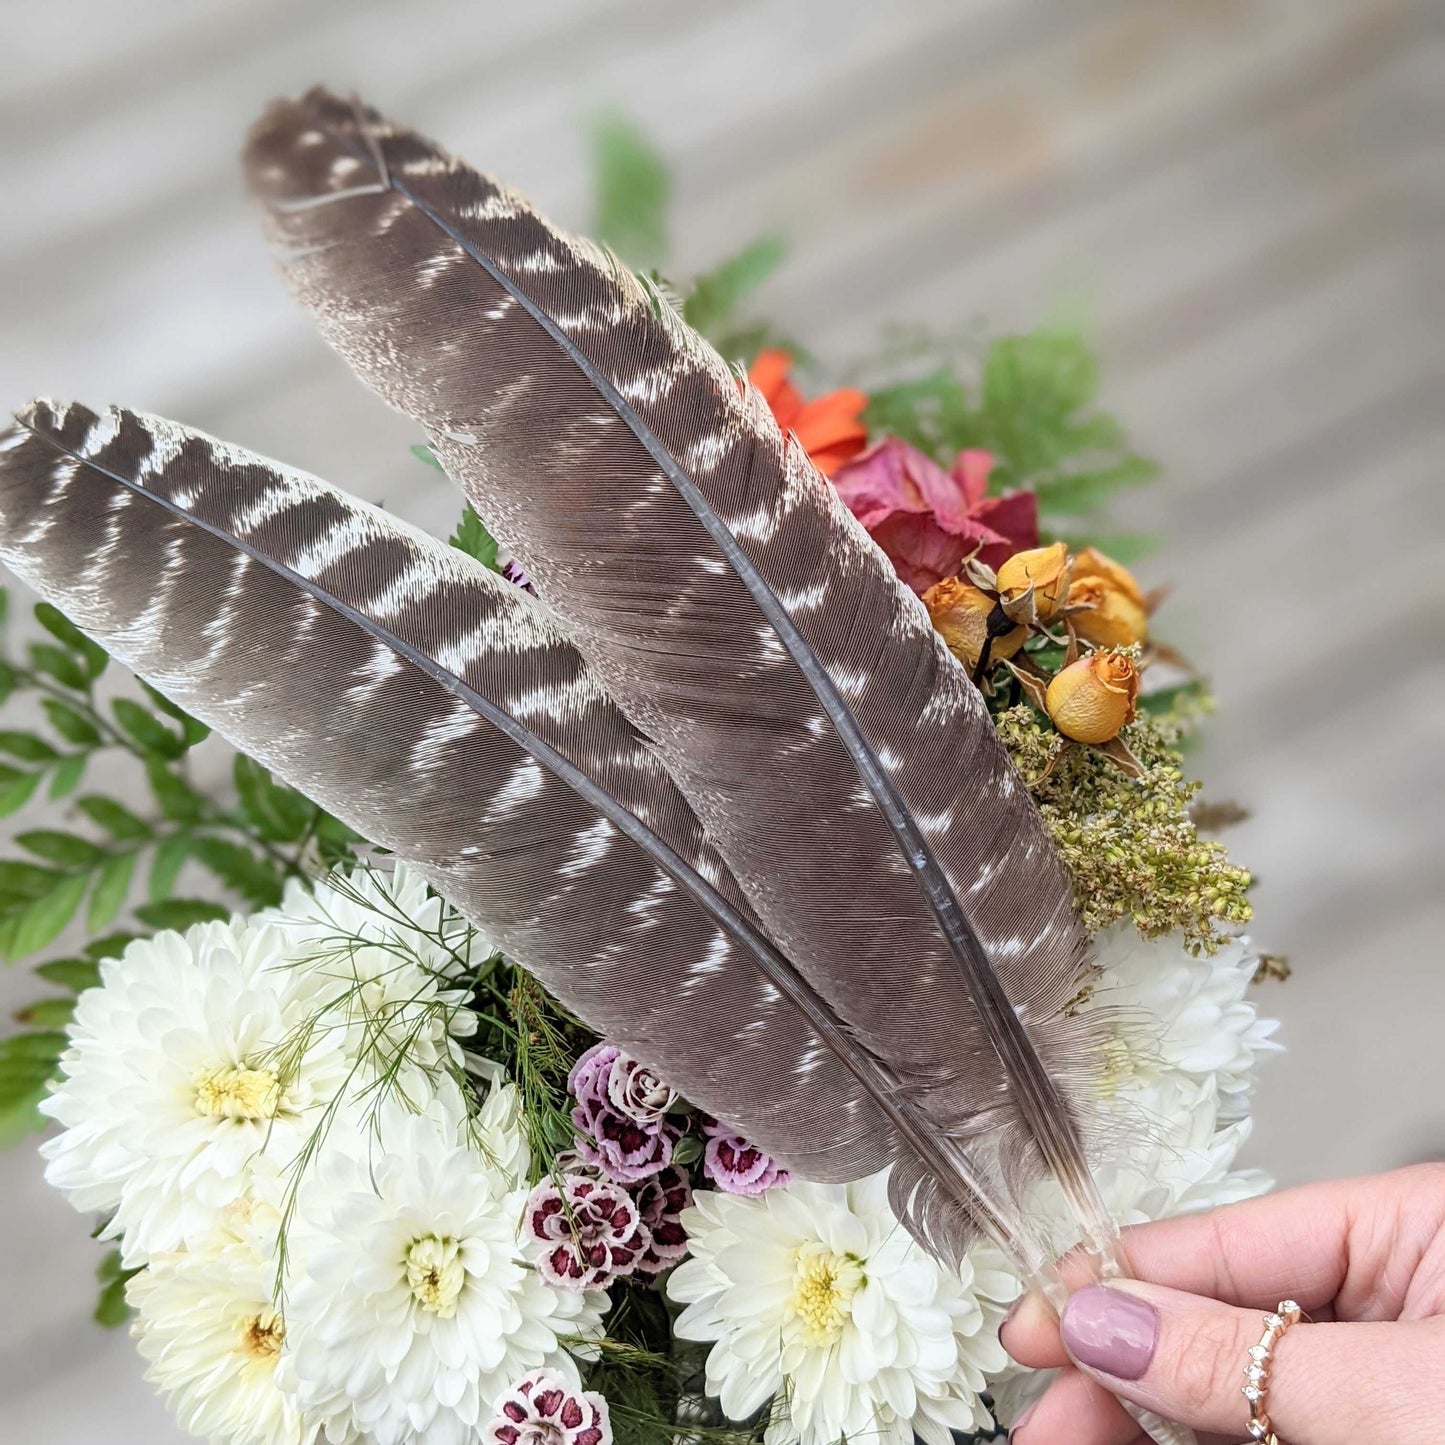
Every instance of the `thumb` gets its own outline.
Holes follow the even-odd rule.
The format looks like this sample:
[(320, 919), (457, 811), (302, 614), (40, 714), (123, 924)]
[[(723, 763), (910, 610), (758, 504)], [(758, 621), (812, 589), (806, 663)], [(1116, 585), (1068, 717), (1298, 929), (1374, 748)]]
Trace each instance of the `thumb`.
[[(1249, 1405), (1242, 1393), (1250, 1348), (1260, 1342), (1266, 1314), (1132, 1280), (1082, 1288), (1069, 1298), (1061, 1318), (1061, 1339), (1075, 1363), (1116, 1395), (1195, 1428), (1242, 1438), (1248, 1431)], [(1441, 1420), (1445, 1420), (1445, 1319), (1407, 1323), (1297, 1324), (1280, 1336), (1274, 1348), (1266, 1403), (1274, 1432), (1291, 1445), (1358, 1445), (1363, 1440), (1390, 1440), (1393, 1445), (1438, 1445)]]

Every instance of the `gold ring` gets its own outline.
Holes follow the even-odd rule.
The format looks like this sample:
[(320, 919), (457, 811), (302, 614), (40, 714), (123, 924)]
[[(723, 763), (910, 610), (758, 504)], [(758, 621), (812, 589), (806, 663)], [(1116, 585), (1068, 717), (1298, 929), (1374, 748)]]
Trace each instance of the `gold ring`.
[(1249, 1432), (1251, 1440), (1266, 1445), (1284, 1445), (1272, 1429), (1267, 1403), (1274, 1349), (1278, 1341), (1289, 1328), (1301, 1320), (1303, 1312), (1293, 1299), (1280, 1302), (1275, 1312), (1265, 1316), (1263, 1333), (1259, 1343), (1249, 1349), (1249, 1363), (1244, 1372), (1246, 1383), (1242, 1392), (1250, 1405)]

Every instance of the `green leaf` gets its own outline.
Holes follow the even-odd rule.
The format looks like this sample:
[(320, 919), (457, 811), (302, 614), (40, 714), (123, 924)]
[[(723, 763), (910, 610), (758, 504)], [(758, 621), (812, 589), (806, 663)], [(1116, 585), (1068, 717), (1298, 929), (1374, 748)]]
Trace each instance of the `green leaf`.
[(59, 800), (67, 796), (78, 787), (83, 777), (89, 756), (84, 753), (78, 753), (62, 759), (52, 770), (48, 793), (50, 800)]
[(272, 864), (241, 845), (213, 837), (197, 837), (192, 842), (191, 849), (193, 856), (222, 882), (241, 895), (254, 907), (276, 906), (281, 900), (283, 884), (280, 875)]
[(10, 1065), (27, 1062), (43, 1067), (46, 1074), (69, 1046), (69, 1041), (65, 1033), (57, 1031), (45, 1031), (14, 1034), (0, 1040), (0, 1062)]
[(294, 790), (274, 782), (266, 768), (242, 754), (238, 754), (233, 765), (233, 775), (242, 811), (264, 842), (294, 842), (303, 835), (316, 811), (315, 807)]
[(198, 923), (210, 921), (224, 921), (231, 916), (230, 910), (211, 901), (192, 899), (172, 899), (164, 902), (142, 904), (135, 909), (135, 915), (150, 927), (159, 930), (173, 929), (183, 931)]
[(488, 531), (473, 508), (469, 504), (465, 509), (453, 534), (449, 539), (449, 544), (477, 560), (493, 571), (498, 571), (498, 544)]
[(9, 816), (23, 808), (33, 795), (43, 775), (39, 773), (21, 774), (11, 781), (0, 786), (0, 817)]
[(40, 1080), (28, 1089), (0, 1102), (0, 1150), (8, 1148), (27, 1137), (44, 1129), (50, 1121), (39, 1111), (39, 1106), (49, 1095), (47, 1080)]
[(871, 433), (888, 433), (926, 453), (943, 466), (951, 465), (956, 453), (963, 448), (980, 444), (980, 424), (962, 383), (949, 367), (940, 368), (924, 376), (875, 389), (862, 418)]
[(42, 704), (51, 725), (66, 741), (85, 747), (97, 747), (103, 739), (101, 733), (89, 719), (69, 705), (56, 699), (46, 698)]
[(182, 736), (187, 746), (194, 746), (211, 735), (211, 728), (189, 714), (177, 704), (149, 684), (142, 681), (142, 689), (160, 711), (182, 724)]
[(54, 960), (35, 966), (34, 973), (48, 981), (69, 989), (78, 994), (100, 984), (100, 971), (97, 963), (84, 958), (67, 958)]
[(148, 898), (151, 903), (161, 903), (170, 897), (180, 873), (190, 855), (192, 840), (190, 836), (177, 834), (166, 838), (157, 846), (153, 858), (147, 886)]
[(76, 799), (76, 808), (114, 839), (124, 841), (145, 839), (151, 836), (151, 826), (113, 798), (92, 794)]
[(98, 962), (119, 957), (128, 945), (136, 940), (138, 935), (127, 933), (116, 933), (87, 942), (82, 950), (86, 957)]
[(117, 1280), (126, 1280), (138, 1271), (128, 1269), (124, 1266), (120, 1250), (114, 1248), (97, 1265), (95, 1275), (98, 1282), (104, 1284)]
[(131, 699), (120, 698), (113, 700), (112, 707), (117, 722), (125, 733), (146, 753), (169, 759), (179, 758), (186, 749), (181, 739), (159, 723), (149, 711)]
[(126, 1279), (118, 1278), (103, 1286), (99, 1294), (93, 1317), (95, 1323), (105, 1328), (119, 1328), (128, 1322), (134, 1312), (126, 1301)]
[(666, 213), (671, 187), (667, 166), (644, 133), (632, 122), (620, 115), (604, 116), (595, 126), (593, 137), (595, 192), (592, 234), (633, 267), (645, 270), (663, 263), (667, 249)]
[(92, 932), (98, 932), (110, 924), (123, 907), (127, 898), (136, 862), (135, 853), (123, 853), (110, 857), (101, 868), (92, 892), (87, 912), (87, 927)]
[(57, 750), (38, 736), (28, 732), (8, 730), (0, 730), (0, 751), (26, 762), (50, 762), (60, 756)]
[(48, 893), (26, 906), (18, 916), (7, 950), (7, 956), (13, 960), (33, 954), (51, 943), (68, 925), (76, 912), (90, 882), (90, 874), (81, 873), (64, 878)]
[(202, 814), (205, 804), (204, 798), (171, 770), (164, 759), (153, 755), (146, 760), (147, 780), (164, 817), (171, 821), (181, 823), (192, 822)]
[(28, 852), (66, 868), (94, 868), (102, 862), (105, 856), (104, 851), (95, 844), (76, 835), (54, 830), (35, 830), (16, 835), (15, 842)]
[(73, 997), (63, 998), (49, 998), (41, 1000), (18, 1011), (14, 1016), (16, 1021), (28, 1026), (46, 1029), (63, 1029), (69, 1023), (74, 1011), (76, 1001)]
[(64, 687), (77, 691), (84, 691), (89, 681), (89, 675), (82, 663), (69, 651), (48, 644), (36, 643), (30, 645), (27, 651), (31, 664), (35, 671), (52, 677)]
[(426, 444), (413, 444), (410, 448), (411, 454), (422, 462), (438, 471), (444, 471), (442, 464), (430, 446)]
[(92, 680), (104, 671), (109, 659), (104, 649), (83, 633), (57, 609), (48, 603), (40, 602), (33, 611), (37, 621), (70, 651), (78, 655), (87, 674)]
[(17, 859), (0, 859), (0, 892), (26, 898), (38, 898), (49, 892), (65, 875), (61, 872)]
[(116, 1249), (107, 1253), (96, 1267), (96, 1278), (102, 1288), (94, 1315), (96, 1322), (108, 1328), (124, 1324), (133, 1312), (125, 1302), (125, 1288), (129, 1280), (139, 1273), (139, 1269), (127, 1268), (123, 1263), (120, 1251)]
[(315, 832), (318, 852), (322, 865), (329, 869), (353, 860), (355, 845), (364, 841), (359, 835), (328, 813), (320, 812)]
[(754, 242), (737, 255), (697, 278), (683, 305), (683, 318), (705, 335), (710, 336), (731, 319), (742, 300), (766, 280), (781, 265), (786, 255), (786, 244), (779, 237), (764, 237)]
[(6, 701), (14, 692), (18, 684), (18, 676), (13, 666), (7, 662), (0, 660), (0, 703)]

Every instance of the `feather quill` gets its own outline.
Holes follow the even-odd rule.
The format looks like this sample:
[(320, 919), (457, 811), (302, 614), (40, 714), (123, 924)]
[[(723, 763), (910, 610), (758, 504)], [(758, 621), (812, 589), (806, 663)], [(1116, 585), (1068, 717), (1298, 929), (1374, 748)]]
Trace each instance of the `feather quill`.
[(770, 934), (877, 1057), (893, 1061), (912, 1098), (1017, 1208), (1039, 1176), (1057, 1178), (1092, 1251), (1110, 1259), (1115, 1233), (1087, 1168), (1088, 1087), (1098, 1057), (1089, 1025), (1068, 1014), (1086, 948), (1059, 861), (975, 691), (881, 555), (761, 402), (655, 292), (594, 246), (555, 231), (519, 198), (411, 132), (322, 91), (274, 108), (252, 134), (246, 162), (294, 289), (344, 356), (387, 399), (425, 424), (444, 465), (515, 553), (625, 710), (652, 739)]
[(766, 939), (694, 816), (647, 744), (597, 684), (582, 658), (529, 596), (456, 551), (315, 479), (155, 417), (36, 402), (0, 440), (0, 558), (147, 680), (372, 839), (395, 851), (593, 1026), (652, 1062), (686, 1095), (813, 1179), (846, 1181), (894, 1164), (901, 1192), (932, 1191), (939, 1213), (965, 1215), (994, 1234), (1003, 1226), (969, 1167)]

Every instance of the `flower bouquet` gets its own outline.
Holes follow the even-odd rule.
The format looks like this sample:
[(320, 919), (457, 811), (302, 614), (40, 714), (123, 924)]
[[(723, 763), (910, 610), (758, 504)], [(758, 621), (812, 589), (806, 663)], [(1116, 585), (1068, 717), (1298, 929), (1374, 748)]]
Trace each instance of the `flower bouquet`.
[[(1, 1045), (0, 1116), (9, 1139), (50, 1122), (47, 1177), (109, 1240), (98, 1319), (131, 1324), (150, 1376), (188, 1432), (222, 1443), (605, 1445), (612, 1441), (986, 1437), (1018, 1416), (1041, 1382), (1007, 1363), (996, 1329), (1022, 1288), (1050, 1288), (1052, 1255), (1079, 1242), (1107, 1262), (1115, 1227), (1257, 1194), (1269, 1181), (1237, 1168), (1257, 1061), (1277, 1045), (1249, 990), (1282, 966), (1247, 941), (1249, 877), (1208, 834), (1238, 810), (1199, 804), (1181, 749), (1210, 704), (1202, 681), (1155, 633), (1156, 603), (1127, 567), (1142, 539), (1092, 530), (1113, 492), (1153, 474), (1097, 405), (1094, 360), (1068, 331), (906, 346), (824, 395), (799, 380), (801, 349), (742, 317), (742, 303), (782, 254), (763, 241), (676, 293), (656, 273), (666, 175), (625, 126), (603, 132), (598, 248), (551, 233), (518, 199), (360, 107), (317, 93), (271, 112), (252, 137), (247, 166), (297, 293), (365, 378), (428, 427), (419, 457), (462, 481), (472, 499), (448, 547), (303, 475), (153, 417), (36, 402), (0, 444), (0, 553), (46, 597), (35, 614), (46, 635), (0, 669), (11, 708), (40, 708), (45, 724), (1, 731), (0, 809), (13, 814), (41, 795), (66, 822), (22, 832), (0, 870), (0, 944), (53, 987)], [(133, 770), (128, 799), (83, 789), (104, 758)], [(146, 682), (116, 680), (112, 652)]]

